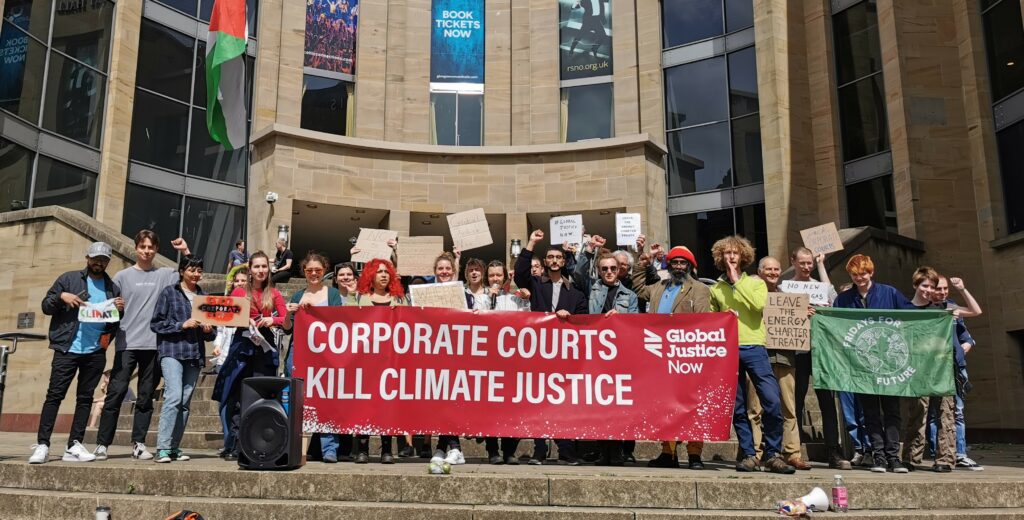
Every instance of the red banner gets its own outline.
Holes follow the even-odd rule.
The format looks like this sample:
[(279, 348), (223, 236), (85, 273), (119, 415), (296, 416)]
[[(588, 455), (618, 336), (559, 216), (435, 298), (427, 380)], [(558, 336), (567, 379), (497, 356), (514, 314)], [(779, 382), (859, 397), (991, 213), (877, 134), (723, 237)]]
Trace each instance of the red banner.
[(551, 314), (528, 312), (500, 312), (480, 313), (442, 309), (399, 307), (312, 307), (297, 314), (294, 341), (295, 376), (305, 379), (304, 431), (311, 432), (355, 432), (371, 434), (450, 434), (466, 436), (503, 436), (527, 438), (728, 440), (737, 382), (738, 346), (736, 317), (731, 313), (653, 314), (573, 316), (566, 322)]

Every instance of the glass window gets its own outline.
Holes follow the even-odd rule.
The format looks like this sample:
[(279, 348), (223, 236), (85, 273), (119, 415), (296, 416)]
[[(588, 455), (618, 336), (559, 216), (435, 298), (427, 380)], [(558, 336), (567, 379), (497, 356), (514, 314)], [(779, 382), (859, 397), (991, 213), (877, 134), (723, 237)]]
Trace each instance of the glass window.
[(889, 149), (887, 122), (884, 89), (881, 73), (839, 88), (838, 94), (844, 161), (849, 161)]
[(86, 214), (92, 216), (94, 208), (96, 191), (96, 174), (87, 171), (71, 165), (40, 155), (38, 161), (34, 189), (33, 207), (52, 206), (61, 206), (81, 211)]
[(0, 107), (29, 121), (34, 124), (38, 123), (46, 53), (45, 46), (37, 42), (5, 21), (0, 30), (0, 54), (3, 58), (0, 68)]
[(720, 121), (728, 118), (728, 107), (726, 83), (726, 65), (724, 56), (665, 69), (666, 111), (666, 129), (672, 129), (714, 121)]
[(664, 47), (669, 48), (721, 35), (724, 33), (722, 5), (722, 0), (662, 0), (662, 17), (664, 40)]
[(983, 15), (988, 62), (993, 101), (998, 101), (1024, 87), (1024, 26), (1022, 26), (1021, 6), (1019, 1), (1004, 0)]
[(194, 253), (204, 258), (206, 266), (210, 269), (216, 269), (227, 264), (228, 255), (238, 237), (242, 236), (245, 209), (241, 207), (193, 198), (186, 198), (182, 234)]
[(130, 152), (131, 158), (142, 162), (178, 171), (184, 171), (189, 109), (186, 105), (152, 94), (137, 89), (133, 112)]
[(43, 42), (48, 39), (52, 0), (6, 0), (3, 5), (3, 19), (28, 32)]
[(1024, 205), (1015, 200), (1020, 194), (1024, 194), (1024, 145), (1024, 122), (1019, 122), (1005, 128), (997, 133), (997, 141), (1003, 185), (1003, 191), (1007, 214), (1007, 233), (1014, 233), (1024, 231)]
[(194, 17), (197, 13), (197, 0), (155, 0), (161, 3), (178, 10), (186, 14)]
[(340, 80), (309, 75), (305, 75), (304, 80), (302, 100), (301, 125), (302, 128), (340, 135), (347, 135), (349, 112), (349, 104), (354, 91), (351, 83)]
[(850, 227), (870, 226), (892, 232), (898, 232), (896, 216), (896, 209), (891, 174), (846, 186), (846, 193)]
[(730, 147), (729, 124), (724, 122), (671, 132), (668, 136), (669, 160), (669, 196), (724, 188), (732, 186), (730, 170)]
[(482, 144), (482, 125), (483, 95), (475, 94), (447, 92), (432, 92), (430, 111), (432, 144), (473, 146)]
[(613, 134), (613, 115), (614, 105), (612, 83), (603, 83), (601, 84), (563, 88), (561, 92), (561, 99), (563, 142), (574, 142), (589, 139), (610, 138)]
[[(164, 245), (180, 235), (181, 206), (182, 197), (177, 194), (139, 185), (128, 183), (126, 187), (122, 228), (122, 233), (130, 238), (143, 229), (149, 229), (155, 231)], [(164, 254), (173, 259), (173, 250), (163, 250)]]
[(99, 147), (105, 92), (105, 76), (78, 62), (64, 57), (57, 53), (51, 52), (42, 127), (93, 147)]
[(210, 137), (206, 121), (206, 110), (193, 109), (191, 140), (189, 148), (189, 166), (187, 174), (212, 179), (240, 185), (244, 185), (248, 159), (246, 146), (229, 151)]
[(746, 271), (750, 274), (756, 273), (757, 260), (768, 254), (768, 237), (767, 232), (765, 208), (764, 204), (755, 204), (746, 206), (735, 208), (736, 226), (736, 233), (747, 238), (751, 243), (755, 249), (755, 263)]
[(112, 25), (113, 3), (105, 0), (82, 1), (75, 2), (59, 2), (53, 20), (52, 48), (59, 51), (100, 70), (106, 72), (107, 70)]
[(753, 17), (753, 0), (725, 0), (727, 33), (733, 32), (753, 26), (754, 22)]
[(763, 168), (761, 144), (761, 134), (759, 122), (759, 115), (756, 114), (733, 120), (731, 125), (732, 135), (732, 148), (735, 182), (737, 186), (763, 181)]
[[(136, 85), (170, 96), (185, 102), (189, 102), (189, 93), (191, 89), (194, 39), (151, 21), (144, 19), (141, 26)], [(205, 59), (205, 46), (202, 50)]]
[[(247, 16), (248, 36), (255, 39), (257, 26), (256, 19), (258, 12), (258, 0), (246, 0), (247, 10)], [(199, 18), (204, 21), (209, 21), (212, 11), (214, 0), (201, 0), (200, 5)]]
[(874, 0), (861, 2), (833, 16), (833, 36), (835, 51), (838, 84), (842, 85), (881, 70), (880, 43), (877, 22), (877, 10)]
[(33, 153), (29, 150), (4, 139), (0, 137), (0, 212), (13, 211), (29, 208), (29, 181), (31, 176)]
[(720, 274), (714, 265), (711, 253), (711, 247), (716, 240), (734, 234), (733, 210), (729, 208), (721, 210), (682, 215), (670, 216), (670, 236), (672, 245), (683, 245), (689, 248), (694, 254), (697, 261), (698, 274), (702, 277), (715, 279)]
[(729, 100), (731, 117), (737, 117), (759, 111), (755, 47), (748, 48), (729, 54), (728, 59), (729, 81)]

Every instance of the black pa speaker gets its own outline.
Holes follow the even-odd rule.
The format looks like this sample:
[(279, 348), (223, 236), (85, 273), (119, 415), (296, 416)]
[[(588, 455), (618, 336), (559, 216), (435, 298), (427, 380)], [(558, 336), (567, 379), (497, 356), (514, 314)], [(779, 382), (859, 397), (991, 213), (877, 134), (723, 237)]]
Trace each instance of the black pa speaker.
[(266, 377), (250, 377), (242, 381), (239, 435), (240, 451), (237, 464), (243, 469), (266, 470), (288, 470), (298, 468), (303, 464), (301, 454), (304, 380), (296, 378)]

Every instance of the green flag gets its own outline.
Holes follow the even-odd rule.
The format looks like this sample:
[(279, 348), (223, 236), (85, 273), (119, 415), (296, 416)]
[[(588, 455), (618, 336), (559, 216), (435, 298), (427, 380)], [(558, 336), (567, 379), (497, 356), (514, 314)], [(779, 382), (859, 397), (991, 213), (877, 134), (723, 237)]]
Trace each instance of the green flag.
[(818, 307), (812, 319), (811, 335), (814, 383), (817, 388), (877, 395), (916, 397), (955, 394), (952, 341), (953, 321), (951, 314), (943, 310), (909, 310), (839, 309)]

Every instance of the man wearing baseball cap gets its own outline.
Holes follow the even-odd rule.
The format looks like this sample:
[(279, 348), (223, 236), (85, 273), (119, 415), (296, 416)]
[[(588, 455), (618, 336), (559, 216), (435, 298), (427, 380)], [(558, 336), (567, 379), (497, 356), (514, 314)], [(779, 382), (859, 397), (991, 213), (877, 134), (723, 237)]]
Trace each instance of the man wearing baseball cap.
[[(652, 276), (657, 279), (655, 265), (642, 266), (635, 262), (632, 275), (633, 287), (638, 297), (648, 300), (648, 313), (698, 313), (710, 311), (710, 292), (706, 286), (693, 277), (698, 264), (691, 251), (686, 246), (675, 246), (667, 253), (666, 258), (668, 265), (669, 278), (649, 285)], [(652, 467), (679, 467), (675, 441), (663, 441), (661, 455), (647, 464)], [(687, 443), (688, 465), (690, 469), (699, 470), (704, 468), (701, 458), (703, 441), (692, 441)], [(638, 248), (642, 254), (645, 237), (641, 236), (638, 240)]]
[[(37, 442), (29, 461), (32, 465), (48, 462), (50, 439), (58, 413), (59, 407), (76, 375), (78, 379), (76, 403), (68, 444), (61, 460), (69, 462), (87, 462), (96, 459), (81, 443), (83, 439), (93, 399), (93, 394), (105, 367), (106, 359), (105, 348), (118, 326), (117, 320), (124, 306), (119, 289), (105, 272), (112, 253), (111, 246), (103, 242), (95, 242), (87, 249), (85, 270), (67, 272), (58, 277), (42, 301), (42, 313), (52, 316), (49, 327), (49, 343), (54, 352), (48, 389), (41, 413)], [(78, 312), (83, 305), (94, 306), (104, 304), (112, 300), (119, 314), (96, 321), (87, 313)]]

